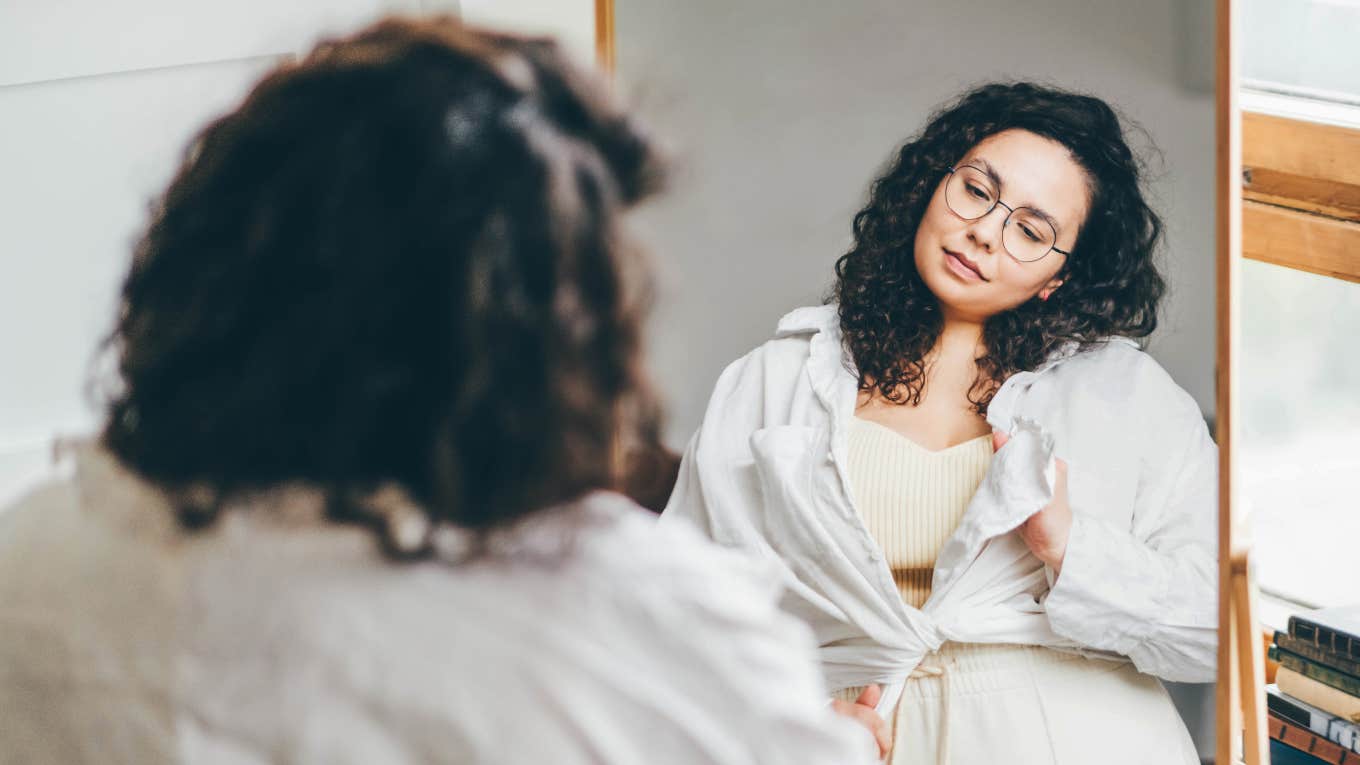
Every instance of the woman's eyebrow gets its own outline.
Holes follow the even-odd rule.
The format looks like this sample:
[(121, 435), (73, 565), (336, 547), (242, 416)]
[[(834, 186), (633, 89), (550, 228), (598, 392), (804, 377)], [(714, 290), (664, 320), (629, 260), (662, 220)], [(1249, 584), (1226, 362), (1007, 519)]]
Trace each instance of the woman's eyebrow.
[(1023, 206), (1032, 211), (1039, 217), (1047, 222), (1054, 229), (1055, 237), (1062, 234), (1062, 228), (1056, 219), (1043, 209), (1028, 205)]
[[(999, 173), (985, 158), (976, 157), (965, 164), (975, 164), (982, 170), (997, 187), (999, 192), (1004, 187), (1004, 183)], [(1034, 212), (1039, 217), (1047, 222), (1054, 229), (1055, 235), (1061, 235), (1062, 228), (1054, 216), (1043, 209), (1033, 205), (1020, 205)]]
[(977, 164), (995, 185), (1000, 189), (1005, 186), (998, 171), (984, 158), (978, 157), (964, 164)]

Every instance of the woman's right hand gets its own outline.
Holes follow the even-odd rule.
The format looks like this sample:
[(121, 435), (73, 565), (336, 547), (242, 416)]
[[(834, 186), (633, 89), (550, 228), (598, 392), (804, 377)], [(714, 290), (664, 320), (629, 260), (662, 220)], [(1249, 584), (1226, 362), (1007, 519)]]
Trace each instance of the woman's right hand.
[(885, 722), (875, 710), (881, 696), (881, 689), (879, 685), (873, 684), (866, 687), (853, 703), (838, 699), (832, 700), (832, 708), (839, 714), (850, 718), (865, 726), (874, 737), (879, 747), (879, 759), (885, 757), (890, 746), (890, 732)]

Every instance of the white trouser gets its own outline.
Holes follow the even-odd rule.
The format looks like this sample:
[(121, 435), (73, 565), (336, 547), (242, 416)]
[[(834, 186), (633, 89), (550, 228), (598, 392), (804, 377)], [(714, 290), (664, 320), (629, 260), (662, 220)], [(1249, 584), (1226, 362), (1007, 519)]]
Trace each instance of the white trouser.
[(1160, 680), (1139, 672), (1129, 663), (1092, 659), (1033, 646), (946, 643), (940, 651), (927, 657), (905, 685), (893, 717), (894, 745), (887, 761), (895, 765), (992, 765), (997, 762), (1012, 765), (1199, 765), (1193, 741)]

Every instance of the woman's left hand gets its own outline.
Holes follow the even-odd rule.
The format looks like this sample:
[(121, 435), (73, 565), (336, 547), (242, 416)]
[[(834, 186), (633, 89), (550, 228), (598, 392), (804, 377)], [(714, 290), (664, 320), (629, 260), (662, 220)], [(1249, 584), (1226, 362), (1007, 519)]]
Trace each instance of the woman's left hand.
[[(1062, 459), (1055, 459), (1056, 467), (1053, 497), (1050, 503), (1030, 517), (1019, 529), (1021, 537), (1035, 556), (1054, 570), (1055, 575), (1060, 573), (1072, 524), (1072, 515), (1068, 498), (1067, 465)], [(1009, 439), (1008, 435), (998, 430), (993, 430), (993, 451), (999, 451)]]

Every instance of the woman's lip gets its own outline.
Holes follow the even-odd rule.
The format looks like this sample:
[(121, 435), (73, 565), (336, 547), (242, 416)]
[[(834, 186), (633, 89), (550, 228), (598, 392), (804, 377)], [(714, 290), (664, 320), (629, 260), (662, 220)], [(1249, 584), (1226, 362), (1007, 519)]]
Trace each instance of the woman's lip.
[(946, 260), (949, 267), (965, 279), (973, 279), (981, 281), (988, 281), (978, 270), (967, 263), (960, 254), (946, 249), (944, 251), (946, 255)]

